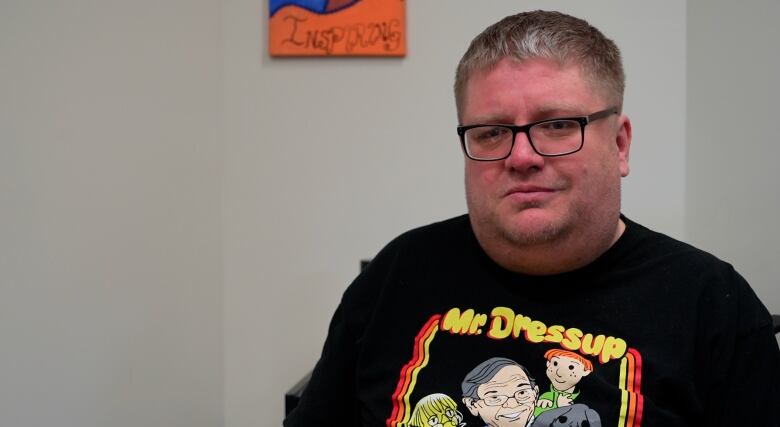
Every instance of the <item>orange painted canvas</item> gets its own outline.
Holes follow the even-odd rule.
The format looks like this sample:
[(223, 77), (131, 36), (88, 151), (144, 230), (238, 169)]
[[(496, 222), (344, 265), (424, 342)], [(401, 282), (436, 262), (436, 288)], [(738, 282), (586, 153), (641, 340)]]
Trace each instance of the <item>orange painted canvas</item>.
[(404, 56), (406, 52), (405, 19), (405, 0), (269, 0), (269, 48), (271, 56)]

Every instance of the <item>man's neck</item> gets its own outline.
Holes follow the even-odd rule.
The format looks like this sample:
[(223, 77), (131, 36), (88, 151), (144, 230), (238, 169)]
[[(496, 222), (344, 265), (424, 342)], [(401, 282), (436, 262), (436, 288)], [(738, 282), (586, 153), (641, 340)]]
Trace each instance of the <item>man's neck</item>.
[(475, 231), (479, 243), (492, 260), (504, 268), (514, 272), (532, 275), (552, 275), (572, 271), (585, 266), (594, 261), (610, 248), (619, 238), (625, 230), (626, 226), (622, 220), (618, 219), (617, 223), (602, 230), (594, 230), (590, 233), (578, 232), (573, 232), (559, 239), (527, 245), (515, 245), (505, 239), (494, 236), (481, 236)]

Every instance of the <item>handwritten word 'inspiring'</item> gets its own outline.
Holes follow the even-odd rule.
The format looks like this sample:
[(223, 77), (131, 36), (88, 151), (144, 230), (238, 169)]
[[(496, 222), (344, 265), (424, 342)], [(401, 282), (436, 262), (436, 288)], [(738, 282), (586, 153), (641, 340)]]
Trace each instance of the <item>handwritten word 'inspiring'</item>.
[[(515, 314), (512, 309), (505, 307), (495, 307), (490, 313), (490, 324), (487, 330), (487, 336), (492, 339), (519, 338), (522, 333), (526, 341), (533, 343), (557, 343), (567, 350), (578, 351), (583, 354), (597, 357), (602, 364), (621, 357), (626, 353), (627, 345), (623, 339), (609, 336), (586, 333), (577, 328), (566, 328), (560, 325), (547, 326), (542, 322), (520, 314)], [(462, 311), (458, 308), (452, 308), (444, 315), (440, 328), (453, 334), (468, 335), (480, 335), (483, 331), (482, 327), (488, 324), (488, 316), (484, 314), (477, 314), (472, 308)]]
[(323, 28), (302, 30), (298, 24), (305, 22), (306, 18), (300, 18), (292, 15), (284, 16), (285, 21), (291, 21), (292, 25), (286, 38), (282, 39), (281, 44), (291, 44), (304, 49), (319, 50), (329, 55), (342, 46), (345, 52), (350, 53), (359, 48), (368, 48), (381, 45), (384, 50), (390, 52), (397, 50), (401, 47), (400, 21), (396, 19), (388, 21), (355, 24), (347, 26), (335, 26)]

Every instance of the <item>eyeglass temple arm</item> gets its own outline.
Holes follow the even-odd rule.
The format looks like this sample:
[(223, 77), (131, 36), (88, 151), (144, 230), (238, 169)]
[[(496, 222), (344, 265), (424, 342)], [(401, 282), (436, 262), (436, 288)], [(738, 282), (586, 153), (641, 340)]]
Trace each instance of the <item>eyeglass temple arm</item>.
[(605, 110), (597, 112), (588, 116), (587, 115), (588, 123), (614, 114), (618, 114), (618, 108), (616, 107), (612, 107)]

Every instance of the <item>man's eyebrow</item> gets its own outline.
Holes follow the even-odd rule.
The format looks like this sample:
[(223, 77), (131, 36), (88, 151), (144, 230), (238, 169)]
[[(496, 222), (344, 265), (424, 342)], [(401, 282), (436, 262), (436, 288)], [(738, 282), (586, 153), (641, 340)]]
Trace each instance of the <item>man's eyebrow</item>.
[(589, 113), (583, 111), (583, 107), (570, 104), (552, 104), (544, 105), (529, 112), (528, 119), (525, 123), (513, 123), (516, 121), (507, 114), (500, 113), (492, 115), (476, 116), (473, 120), (469, 120), (469, 124), (509, 124), (522, 125), (542, 120), (553, 119), (563, 117), (576, 117), (584, 115)]
[(477, 124), (512, 124), (513, 120), (507, 116), (501, 115), (487, 115), (483, 116), (479, 116), (474, 119), (469, 121), (470, 123)]
[(533, 120), (543, 120), (547, 118), (551, 118), (571, 116), (578, 116), (584, 114), (588, 114), (582, 111), (582, 107), (568, 104), (550, 104), (537, 109), (532, 112), (531, 117), (536, 118)]

